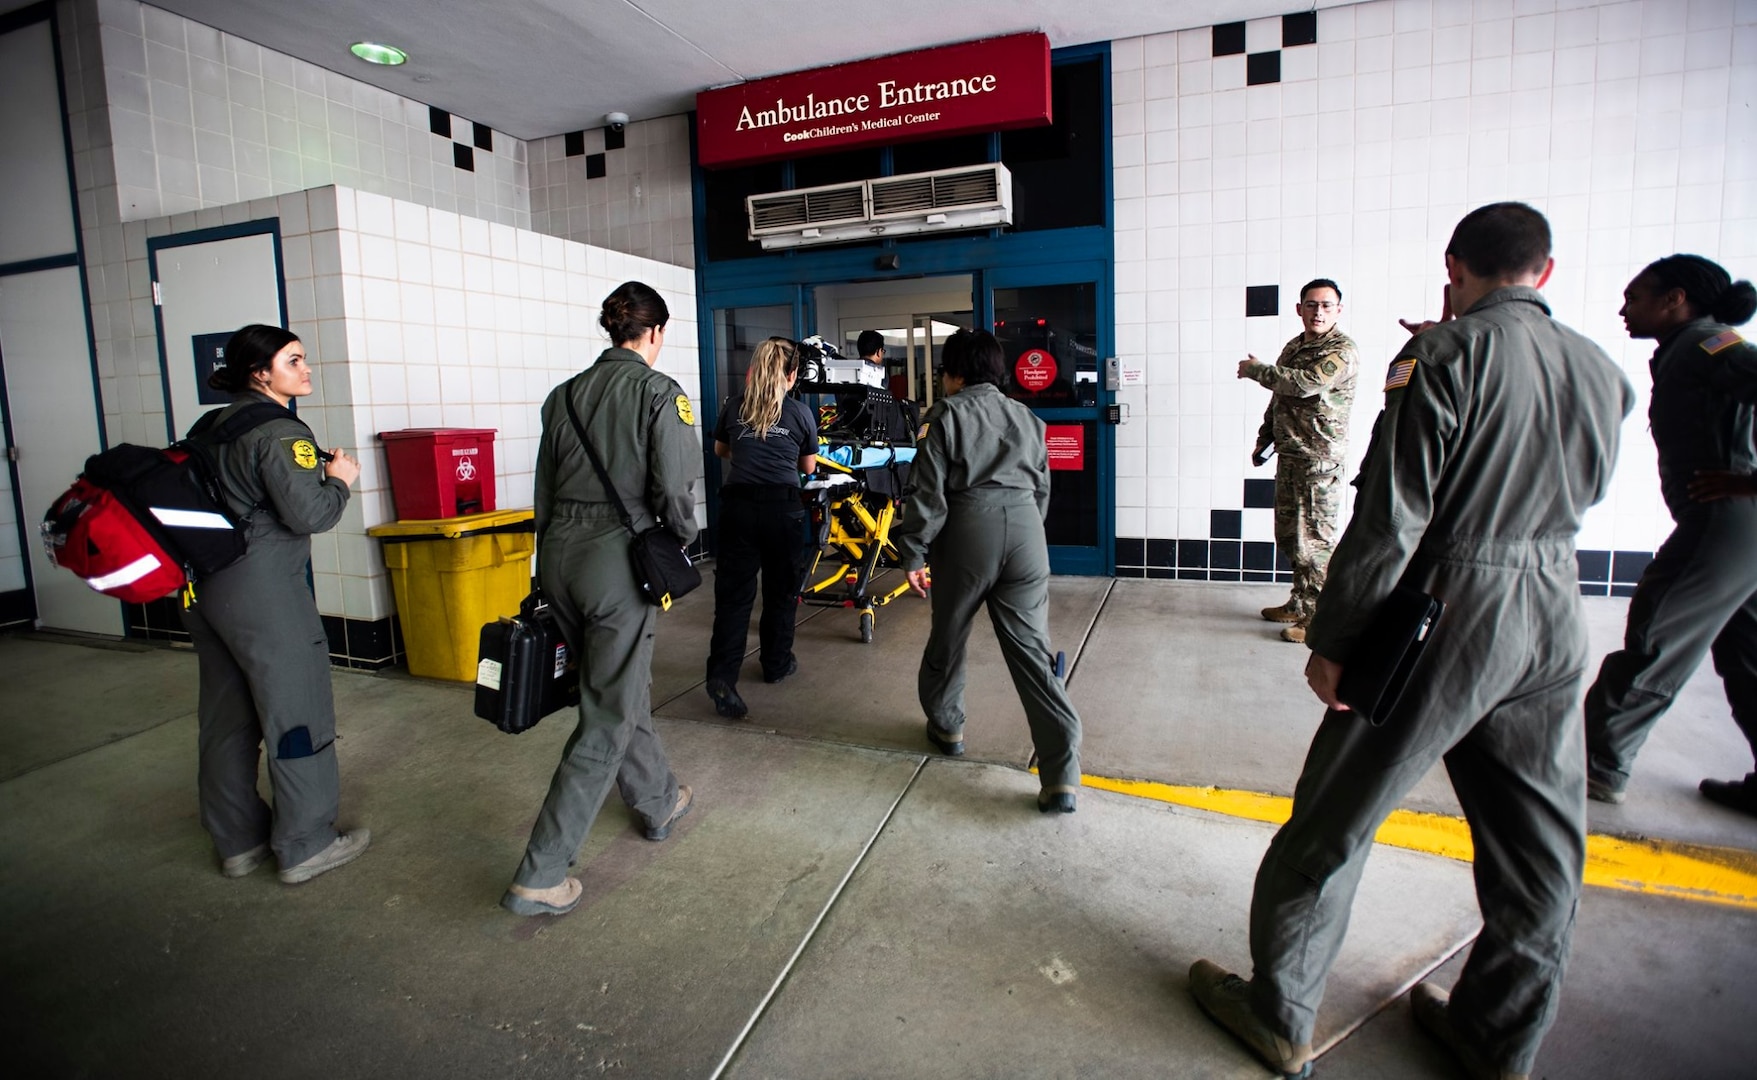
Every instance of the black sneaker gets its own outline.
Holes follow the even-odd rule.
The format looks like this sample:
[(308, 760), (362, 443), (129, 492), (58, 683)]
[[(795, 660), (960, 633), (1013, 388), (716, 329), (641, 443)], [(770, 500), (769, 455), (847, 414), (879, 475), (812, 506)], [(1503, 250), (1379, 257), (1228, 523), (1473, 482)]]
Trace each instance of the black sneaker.
[(743, 719), (749, 711), (747, 705), (734, 687), (718, 680), (709, 680), (706, 685), (706, 691), (715, 704), (716, 711), (720, 716), (733, 719)]
[(926, 724), (925, 732), (928, 740), (943, 754), (949, 756), (963, 756), (965, 752), (962, 733), (950, 733), (936, 727), (930, 719)]
[(1699, 783), (1699, 791), (1711, 801), (1742, 813), (1757, 816), (1757, 784), (1750, 775), (1741, 780), (1729, 781), (1705, 779)]
[(785, 665), (779, 672), (772, 674), (765, 672), (763, 681), (770, 684), (780, 683), (798, 671), (798, 666), (796, 657), (790, 655)]

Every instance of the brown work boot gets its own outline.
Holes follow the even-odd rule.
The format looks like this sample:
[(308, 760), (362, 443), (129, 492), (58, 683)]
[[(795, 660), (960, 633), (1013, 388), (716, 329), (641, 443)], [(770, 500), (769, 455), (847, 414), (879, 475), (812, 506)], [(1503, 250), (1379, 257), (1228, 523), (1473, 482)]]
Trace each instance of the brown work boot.
[(1291, 599), (1279, 606), (1262, 609), (1260, 613), (1263, 619), (1273, 622), (1282, 623), (1294, 623), (1299, 621), (1301, 617), (1299, 610)]
[(1306, 640), (1306, 624), (1302, 622), (1284, 627), (1279, 633), (1282, 640), (1294, 643), (1303, 644)]
[(675, 823), (688, 813), (693, 800), (693, 790), (687, 785), (679, 785), (676, 799), (671, 812), (662, 823), (650, 826), (645, 831), (646, 838), (651, 841), (663, 841), (669, 836)]
[(1450, 1050), (1471, 1080), (1528, 1080), (1529, 1074), (1513, 1072), (1485, 1062), (1476, 1049), (1468, 1044), (1452, 1024), (1448, 1010), (1450, 994), (1426, 982), (1415, 985), (1410, 994), (1411, 1008), (1418, 1026)]
[(556, 886), (543, 889), (535, 889), (516, 884), (511, 885), (500, 901), (501, 906), (514, 914), (525, 917), (544, 915), (560, 916), (568, 913), (578, 905), (583, 895), (583, 883), (577, 878), (568, 877)]
[(1301, 1080), (1311, 1076), (1314, 1056), (1309, 1042), (1296, 1044), (1274, 1033), (1255, 1013), (1249, 1002), (1249, 982), (1201, 958), (1193, 964), (1189, 973), (1190, 990), (1200, 1007), (1287, 1080)]

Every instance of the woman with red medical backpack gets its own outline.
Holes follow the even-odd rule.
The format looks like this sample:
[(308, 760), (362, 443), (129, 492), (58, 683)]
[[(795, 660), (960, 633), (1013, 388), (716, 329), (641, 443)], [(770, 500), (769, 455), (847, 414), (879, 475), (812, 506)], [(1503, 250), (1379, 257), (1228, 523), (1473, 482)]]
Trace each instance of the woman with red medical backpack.
[[(199, 789), (201, 820), (213, 839), (225, 877), (243, 877), (258, 867), (273, 850), (284, 883), (297, 884), (354, 860), (371, 842), (366, 828), (338, 834), (339, 783), (328, 640), (306, 576), (313, 534), (331, 529), (342, 516), (360, 465), (343, 451), (323, 454), (312, 431), (287, 408), (293, 399), (313, 393), (303, 343), (286, 329), (252, 323), (235, 332), (224, 349), (224, 366), (209, 376), (209, 387), (235, 395), (219, 418), (264, 400), (288, 410), (216, 449), (219, 480), (234, 513), (248, 520), (248, 548), (240, 561), (203, 577), (183, 620), (199, 656)], [(258, 759), (266, 745), (274, 804), (272, 811), (257, 793)]]

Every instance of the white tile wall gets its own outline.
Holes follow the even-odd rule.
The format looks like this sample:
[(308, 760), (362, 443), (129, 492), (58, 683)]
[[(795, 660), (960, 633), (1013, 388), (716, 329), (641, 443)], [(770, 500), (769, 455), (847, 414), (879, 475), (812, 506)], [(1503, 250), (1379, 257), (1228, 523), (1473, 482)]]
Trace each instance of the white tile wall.
[(694, 270), (343, 187), (309, 192), (316, 323), (294, 324), (320, 368), (319, 390), (300, 408), (322, 440), (355, 450), (363, 463), (357, 495), (334, 534), (335, 552), (327, 563), (314, 552), (314, 575), (334, 575), (343, 608), (326, 612), (362, 619), (379, 619), (391, 612), (391, 595), (376, 543), (364, 531), (395, 516), (378, 432), (413, 427), (495, 428), (496, 502), (501, 509), (530, 506), (542, 402), (554, 386), (591, 363), (609, 343), (596, 321), (602, 299), (625, 280), (642, 280), (665, 296), (672, 315), (658, 367), (677, 381), (700, 409)]
[(602, 128), (583, 132), (586, 154), (605, 153), (605, 176), (587, 180), (585, 155), (567, 156), (563, 134), (530, 142), (530, 218), (534, 230), (683, 266), (694, 266), (692, 189), (688, 116), (671, 116), (627, 125), (624, 148), (605, 151)]
[[(1558, 318), (1597, 340), (1645, 394), (1651, 343), (1628, 340), (1617, 316), (1622, 286), (1648, 261), (1681, 250), (1716, 258), (1741, 278), (1757, 273), (1757, 145), (1749, 130), (1757, 96), (1757, 4), (1727, 0), (1449, 2), (1380, 0), (1318, 11), (1318, 44), (1282, 50), (1282, 84), (1245, 87), (1241, 57), (1212, 58), (1209, 27), (1113, 43), (1117, 161), (1144, 161), (1142, 191), (1117, 190), (1117, 338), (1125, 363), (1146, 365), (1147, 383), (1120, 393), (1132, 417), (1119, 431), (1118, 536), (1207, 539), (1209, 509), (1240, 509), (1243, 479), (1273, 477), (1246, 460), (1267, 393), (1235, 379), (1236, 362), (1248, 352), (1268, 360), (1298, 330), (1294, 290), (1312, 277), (1335, 277), (1345, 290), (1344, 327), (1360, 344), (1364, 365), (1353, 421), (1350, 469), (1358, 464), (1382, 399), (1378, 380), (1403, 335), (1396, 318), (1438, 315), (1444, 246), (1458, 217), (1485, 201), (1526, 200), (1547, 213), (1555, 230), (1556, 274), (1546, 290)], [(1652, 551), (1671, 528), (1659, 494), (1643, 399), (1625, 427), (1623, 451), (1610, 497), (1589, 515), (1579, 541), (1582, 548)], [(1277, 318), (1244, 318), (1244, 288), (1278, 283), (1284, 312)], [(1246, 539), (1269, 539), (1268, 511), (1245, 511)], [(1251, 23), (1253, 41), (1275, 36)]]
[(453, 165), (453, 142), (471, 143), (470, 123), (454, 117), (451, 138), (431, 133), (428, 106), (133, 0), (78, 0), (98, 24), (108, 125), (115, 146), (114, 182), (122, 220), (136, 220), (240, 202), (334, 183), (522, 227), (530, 226), (525, 143), (496, 131), (493, 152), (475, 149), (473, 173)]

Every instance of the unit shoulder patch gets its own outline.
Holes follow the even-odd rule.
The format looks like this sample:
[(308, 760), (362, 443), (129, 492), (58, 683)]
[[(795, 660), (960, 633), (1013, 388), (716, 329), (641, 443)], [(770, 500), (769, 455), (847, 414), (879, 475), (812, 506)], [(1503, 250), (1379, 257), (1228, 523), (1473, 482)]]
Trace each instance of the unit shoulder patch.
[(1340, 366), (1336, 360), (1332, 358), (1325, 358), (1320, 365), (1320, 369), (1323, 375), (1328, 376), (1333, 376), (1338, 370)]
[(1404, 388), (1410, 380), (1418, 360), (1416, 356), (1402, 356), (1395, 360), (1391, 365), (1388, 371), (1384, 391)]
[(301, 469), (312, 470), (316, 468), (318, 463), (318, 453), (314, 444), (310, 440), (302, 439), (282, 440), (284, 445), (287, 445), (293, 463)]
[(1736, 330), (1728, 330), (1704, 340), (1699, 344), (1701, 348), (1710, 355), (1714, 355), (1744, 340)]
[(923, 422), (920, 426), (916, 435), (916, 440), (918, 443), (925, 440), (928, 434), (929, 426), (928, 422)]
[(683, 394), (677, 394), (674, 401), (676, 411), (679, 418), (685, 425), (694, 425), (694, 420), (693, 408), (687, 396)]

